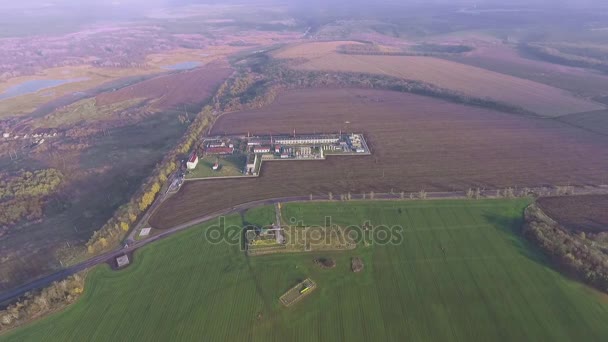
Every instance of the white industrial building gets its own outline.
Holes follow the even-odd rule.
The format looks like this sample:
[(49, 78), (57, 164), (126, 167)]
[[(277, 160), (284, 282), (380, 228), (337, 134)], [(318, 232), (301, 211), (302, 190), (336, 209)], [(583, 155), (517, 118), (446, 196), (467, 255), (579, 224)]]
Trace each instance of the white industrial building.
[(280, 138), (274, 139), (274, 143), (279, 144), (288, 145), (311, 144), (331, 144), (338, 143), (340, 137), (322, 136), (303, 136), (299, 137), (292, 137)]

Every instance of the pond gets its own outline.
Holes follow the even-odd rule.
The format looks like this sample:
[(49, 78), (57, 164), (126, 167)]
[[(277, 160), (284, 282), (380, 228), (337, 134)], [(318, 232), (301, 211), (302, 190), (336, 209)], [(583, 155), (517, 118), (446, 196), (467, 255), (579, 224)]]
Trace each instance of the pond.
[(167, 65), (162, 67), (164, 69), (177, 71), (182, 70), (187, 70), (195, 68), (201, 65), (201, 63), (200, 62), (192, 61), (187, 61), (189, 62), (184, 62), (171, 65)]
[(2, 93), (0, 93), (0, 100), (2, 100), (22, 95), (34, 93), (44, 89), (50, 88), (69, 83), (78, 82), (88, 80), (88, 78), (76, 78), (74, 79), (62, 79), (64, 80), (53, 79), (33, 80), (24, 82), (11, 87)]

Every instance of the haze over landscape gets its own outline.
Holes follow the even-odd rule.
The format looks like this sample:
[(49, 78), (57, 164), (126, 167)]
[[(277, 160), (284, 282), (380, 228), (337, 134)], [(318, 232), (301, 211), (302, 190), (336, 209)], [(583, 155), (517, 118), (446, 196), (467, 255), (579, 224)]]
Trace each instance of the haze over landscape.
[(605, 341), (608, 337), (608, 94), (608, 5), (605, 1), (391, 0), (121, 0), (117, 1), (27, 0), (0, 3), (0, 341), (199, 341), (203, 340), (294, 341), (450, 341)]

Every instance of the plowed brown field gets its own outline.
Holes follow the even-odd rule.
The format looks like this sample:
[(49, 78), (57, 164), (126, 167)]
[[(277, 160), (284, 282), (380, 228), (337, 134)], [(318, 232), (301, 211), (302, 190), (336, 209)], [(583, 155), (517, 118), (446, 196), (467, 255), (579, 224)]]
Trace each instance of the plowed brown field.
[(117, 103), (136, 98), (155, 99), (154, 106), (157, 109), (174, 109), (179, 105), (199, 105), (204, 101), (210, 97), (216, 87), (220, 85), (222, 81), (230, 75), (231, 70), (225, 62), (215, 62), (203, 67), (193, 70), (155, 78), (126, 87), (114, 92), (110, 92), (104, 93), (96, 97), (98, 105), (106, 105)]
[(154, 227), (165, 228), (189, 221), (197, 217), (242, 203), (260, 199), (289, 196), (332, 193), (337, 195), (347, 193), (434, 190), (463, 190), (475, 186), (494, 188), (510, 186), (533, 186), (556, 184), (596, 184), (602, 181), (608, 166), (608, 137), (598, 135), (552, 120), (527, 118), (483, 109), (459, 105), (421, 96), (385, 91), (342, 89), (313, 89), (290, 92), (280, 95), (276, 102), (263, 109), (223, 115), (212, 129), (213, 134), (233, 134), (249, 132), (253, 134), (288, 133), (296, 129), (298, 133), (357, 131), (365, 134), (372, 150), (372, 156), (333, 156), (324, 161), (297, 161), (271, 162), (263, 164), (261, 177), (257, 178), (188, 182), (153, 215), (150, 222)]
[(489, 98), (528, 110), (546, 116), (557, 116), (566, 114), (604, 109), (604, 105), (577, 97), (567, 91), (529, 80), (464, 64), (432, 57), (402, 56), (346, 55), (337, 53), (335, 49), (341, 45), (348, 44), (348, 42), (317, 42), (291, 46), (278, 51), (275, 56), (279, 58), (303, 58), (307, 61), (297, 65), (296, 69), (309, 70), (324, 70), (380, 74), (427, 82), (445, 88), (457, 91), (474, 97)]
[(590, 195), (586, 196), (573, 196), (551, 197), (538, 199), (538, 203), (545, 213), (558, 222), (569, 229), (576, 231), (597, 232), (608, 231), (608, 195)]

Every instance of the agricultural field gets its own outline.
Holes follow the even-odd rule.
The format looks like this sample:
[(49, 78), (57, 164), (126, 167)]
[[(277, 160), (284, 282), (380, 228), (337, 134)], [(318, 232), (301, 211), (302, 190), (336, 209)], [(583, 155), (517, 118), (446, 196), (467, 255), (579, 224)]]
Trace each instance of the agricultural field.
[(573, 231), (579, 231), (596, 233), (608, 231), (608, 195), (588, 195), (586, 196), (574, 196), (552, 197), (541, 198), (537, 201), (539, 206), (543, 212), (563, 226)]
[(282, 93), (274, 103), (262, 109), (221, 115), (210, 134), (275, 134), (292, 132), (295, 128), (299, 133), (363, 132), (370, 147), (371, 156), (329, 156), (325, 161), (299, 161), (263, 164), (259, 178), (194, 182), (187, 182), (177, 194), (165, 202), (152, 217), (150, 223), (156, 228), (167, 228), (234, 205), (261, 199), (290, 196), (327, 195), (330, 191), (338, 198), (339, 194), (370, 192), (417, 192), (423, 189), (430, 191), (463, 191), (474, 186), (489, 189), (548, 185), (601, 184), (606, 181), (605, 171), (608, 167), (608, 137), (583, 130), (552, 120), (511, 115), (485, 109), (464, 106), (426, 97), (387, 91), (344, 89), (312, 89)]
[[(244, 176), (243, 171), (245, 168), (246, 160), (246, 156), (240, 155), (221, 156), (221, 157), (210, 155), (199, 158), (198, 166), (193, 170), (189, 170), (186, 175), (186, 179), (206, 178), (213, 177), (221, 177)], [(213, 170), (212, 167), (217, 161), (220, 166), (218, 170)]]
[(602, 110), (600, 111), (594, 111), (590, 112), (573, 114), (567, 115), (557, 118), (557, 120), (589, 131), (601, 134), (608, 135), (608, 110)]
[[(203, 338), (208, 340), (291, 341), (329, 340), (369, 341), (390, 340), (452, 340), (475, 341), (505, 340), (598, 341), (608, 337), (608, 306), (603, 295), (563, 276), (545, 265), (545, 259), (518, 236), (526, 200), (484, 200), (480, 201), (399, 201), (291, 204), (284, 206), (283, 216), (300, 218), (307, 224), (322, 224), (326, 215), (339, 224), (351, 225), (370, 220), (372, 224), (399, 225), (404, 227), (401, 244), (361, 246), (352, 251), (328, 254), (306, 253), (247, 258), (238, 245), (212, 244), (205, 240), (204, 233), (211, 223), (198, 226), (140, 249), (134, 256), (134, 263), (122, 271), (113, 271), (105, 264), (90, 271), (83, 297), (69, 308), (1, 336), (0, 341), (44, 340), (49, 341), (77, 340), (85, 336), (91, 341), (123, 340), (136, 341), (165, 340), (199, 341)], [(314, 279), (317, 288), (301, 300), (286, 309), (278, 298), (306, 278)], [(267, 224), (269, 209), (227, 217), (226, 223), (237, 227), (246, 223)], [(324, 270), (315, 264), (315, 259), (330, 256), (336, 263), (336, 267)], [(351, 257), (362, 257), (366, 267), (358, 274), (351, 271)]]
[(210, 64), (192, 71), (184, 72), (172, 75), (157, 77), (119, 90), (114, 92), (109, 92), (101, 94), (96, 97), (97, 104), (103, 106), (139, 98), (146, 98), (152, 101), (151, 107), (156, 110), (177, 109), (181, 109), (177, 106), (184, 106), (189, 109), (199, 108), (203, 102), (212, 94), (222, 81), (230, 75), (231, 70), (227, 63), (224, 61)]
[(303, 70), (326, 70), (346, 72), (356, 72), (380, 74), (427, 82), (440, 87), (460, 92), (470, 96), (488, 98), (518, 107), (545, 116), (557, 116), (566, 114), (605, 109), (603, 104), (577, 97), (567, 91), (540, 83), (459, 63), (433, 57), (405, 56), (346, 55), (335, 52), (341, 42), (330, 42), (326, 43), (313, 43), (296, 45), (279, 50), (273, 56), (284, 59), (296, 59), (295, 68)]
[(122, 114), (133, 108), (139, 109), (145, 106), (146, 99), (134, 97), (126, 100), (105, 105), (101, 105), (93, 98), (89, 98), (75, 102), (72, 104), (56, 110), (42, 118), (36, 119), (31, 121), (32, 126), (39, 128), (64, 128), (76, 125), (83, 125), (90, 124), (97, 121), (109, 121), (116, 120)]
[(608, 99), (608, 76), (596, 71), (555, 64), (531, 58), (517, 50), (513, 45), (494, 43), (492, 44), (477, 44), (475, 50), (469, 53), (448, 57), (449, 60), (513, 76), (530, 80), (566, 90), (578, 96), (602, 102), (604, 97)]

